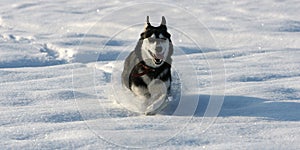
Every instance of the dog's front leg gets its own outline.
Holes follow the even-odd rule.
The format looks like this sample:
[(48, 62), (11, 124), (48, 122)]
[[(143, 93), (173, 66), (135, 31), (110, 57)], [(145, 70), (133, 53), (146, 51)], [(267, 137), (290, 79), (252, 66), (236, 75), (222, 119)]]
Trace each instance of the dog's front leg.
[(148, 89), (151, 96), (149, 100), (148, 98), (148, 106), (145, 112), (146, 115), (153, 115), (155, 114), (166, 106), (168, 102), (167, 97), (167, 93), (168, 89), (166, 83), (160, 80), (156, 79), (152, 81), (151, 82), (148, 86)]

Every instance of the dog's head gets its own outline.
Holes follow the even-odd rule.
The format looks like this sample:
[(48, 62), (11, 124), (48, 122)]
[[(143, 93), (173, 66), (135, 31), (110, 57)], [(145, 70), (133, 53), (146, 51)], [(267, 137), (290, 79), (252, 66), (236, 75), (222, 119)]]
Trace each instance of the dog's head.
[(170, 64), (171, 64), (171, 56), (173, 53), (173, 48), (171, 40), (171, 36), (167, 31), (166, 20), (164, 16), (163, 15), (162, 20), (160, 26), (156, 27), (152, 26), (149, 21), (149, 16), (147, 16), (147, 23), (146, 21), (145, 31), (142, 33), (139, 41), (140, 45), (140, 56), (143, 61), (149, 66), (155, 68), (159, 67), (166, 62)]

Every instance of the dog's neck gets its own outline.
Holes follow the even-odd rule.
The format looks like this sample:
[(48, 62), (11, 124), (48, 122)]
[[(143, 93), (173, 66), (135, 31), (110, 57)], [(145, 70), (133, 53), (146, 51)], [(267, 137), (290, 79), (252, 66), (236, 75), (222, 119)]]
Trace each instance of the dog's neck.
[[(142, 62), (141, 61), (138, 65), (137, 63), (137, 68), (136, 69), (137, 73), (133, 73), (132, 76), (133, 77), (140, 77), (149, 73), (150, 72), (155, 72), (155, 69), (150, 67), (146, 65)], [(138, 70), (139, 70), (143, 71), (139, 73)]]

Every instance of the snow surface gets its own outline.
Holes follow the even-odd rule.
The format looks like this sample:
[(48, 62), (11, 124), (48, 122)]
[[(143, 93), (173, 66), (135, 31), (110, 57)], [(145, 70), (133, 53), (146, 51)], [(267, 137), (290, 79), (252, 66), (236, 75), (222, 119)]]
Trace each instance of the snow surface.
[[(1, 0), (0, 5), (0, 86), (0, 149), (118, 149), (129, 148), (170, 149), (300, 149), (300, 35), (300, 4), (298, 0), (263, 0), (231, 1), (227, 0), (199, 1), (194, 0), (186, 1), (147, 1), (142, 3), (138, 1), (69, 1), (65, 0), (45, 1), (37, 1), (31, 0), (21, 1)], [(153, 25), (158, 25), (163, 14), (166, 18), (175, 48), (173, 71), (173, 100), (163, 112), (154, 116), (145, 116), (137, 112), (126, 109), (134, 109), (136, 103), (130, 102), (131, 97), (122, 90), (119, 78), (124, 58), (134, 47), (143, 29), (145, 19), (148, 14)]]

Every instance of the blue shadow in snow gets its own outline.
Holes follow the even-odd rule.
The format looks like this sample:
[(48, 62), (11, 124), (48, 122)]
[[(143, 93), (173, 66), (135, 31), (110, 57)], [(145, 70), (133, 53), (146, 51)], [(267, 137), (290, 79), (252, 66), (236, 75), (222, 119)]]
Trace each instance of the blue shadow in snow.
[(99, 55), (97, 61), (113, 61), (117, 59), (117, 58), (120, 54), (120, 52), (118, 51), (109, 51), (111, 52), (101, 53)]
[[(224, 96), (224, 102), (222, 106), (221, 110), (218, 115), (220, 117), (241, 116), (250, 117), (256, 117), (268, 120), (285, 121), (300, 121), (300, 103), (291, 102), (269, 101), (268, 100), (259, 98), (242, 96)], [(198, 105), (194, 115), (196, 117), (203, 117), (209, 102), (210, 96), (208, 95), (200, 95)], [(174, 101), (165, 109), (164, 114), (168, 115), (172, 115), (172, 114), (176, 109), (179, 103), (178, 101)], [(206, 117), (215, 117), (209, 115)]]
[(72, 112), (70, 112), (64, 113), (64, 112), (53, 114), (48, 114), (44, 116), (42, 116), (43, 123), (44, 122), (57, 123), (68, 122), (83, 121), (83, 117), (82, 119), (80, 112), (76, 111)]
[(107, 46), (123, 46), (125, 41), (115, 40), (110, 40), (106, 43), (104, 44)]
[(282, 25), (284, 26), (279, 27), (279, 31), (282, 32), (300, 32), (300, 23), (299, 21), (295, 21), (291, 20), (286, 22)]
[(59, 65), (67, 63), (67, 61), (65, 60), (58, 60), (52, 59), (54, 60), (48, 60), (42, 61), (38, 58), (20, 58), (22, 59), (15, 60), (8, 62), (0, 62), (0, 68), (12, 68), (29, 67), (39, 67), (48, 66)]
[[(182, 51), (186, 54), (192, 54), (201, 53), (214, 52), (218, 51), (217, 49), (209, 48), (202, 48), (200, 49), (196, 47), (189, 47), (179, 46), (177, 49), (183, 50)], [(176, 52), (176, 46), (174, 50), (175, 50)], [(175, 56), (176, 54), (176, 53), (175, 51)]]

